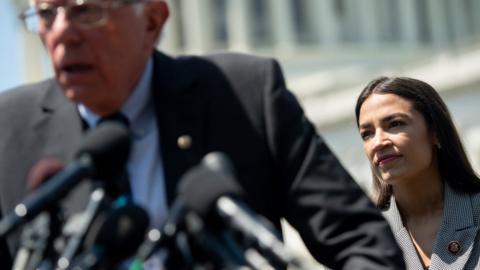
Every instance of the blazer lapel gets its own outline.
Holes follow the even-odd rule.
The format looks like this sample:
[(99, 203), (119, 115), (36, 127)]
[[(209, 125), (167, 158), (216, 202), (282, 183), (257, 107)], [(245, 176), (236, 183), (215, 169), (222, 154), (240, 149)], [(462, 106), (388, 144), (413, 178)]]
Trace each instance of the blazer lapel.
[[(36, 155), (40, 158), (54, 157), (62, 160), (66, 164), (72, 160), (83, 135), (83, 130), (81, 118), (79, 116), (75, 105), (67, 100), (63, 95), (60, 88), (56, 83), (52, 83), (52, 87), (47, 90), (41, 102), (40, 107), (41, 113), (38, 114), (33, 129), (37, 139), (37, 143), (41, 146), (38, 154)], [(68, 197), (64, 202), (63, 206), (65, 207), (67, 212), (76, 212), (84, 207), (86, 203), (90, 189), (89, 181), (83, 181)]]
[(55, 85), (47, 91), (40, 106), (41, 112), (37, 117), (34, 126), (34, 132), (36, 132), (39, 143), (43, 144), (43, 156), (54, 156), (60, 158), (64, 161), (68, 161), (72, 159), (75, 151), (82, 137), (82, 126), (81, 121), (74, 104), (68, 101), (63, 95), (59, 87)]
[[(478, 233), (478, 226), (474, 222), (474, 214), (471, 200), (469, 194), (459, 193), (454, 190), (446, 183), (445, 188), (444, 216), (438, 236), (434, 245), (431, 264), (431, 269), (463, 269), (471, 254), (475, 238)], [(459, 251), (455, 250), (457, 245), (459, 246)]]
[(171, 204), (174, 198), (173, 194), (176, 194), (177, 184), (178, 180), (184, 172), (199, 162), (203, 155), (204, 151), (204, 134), (203, 134), (205, 106), (205, 98), (194, 84), (193, 72), (188, 72), (183, 65), (178, 64), (179, 60), (175, 60), (156, 51), (154, 55), (154, 76), (152, 88), (155, 104), (156, 115), (160, 131), (160, 143), (161, 153), (164, 165), (165, 179), (167, 198), (168, 204)]
[(394, 198), (392, 196), (390, 208), (385, 213), (384, 211), (384, 215), (390, 225), (395, 238), (397, 242), (400, 246), (403, 251), (403, 253), (406, 265), (406, 269), (413, 270), (423, 270), (423, 266), (419, 258), (410, 236), (407, 230), (404, 226), (397, 206)]
[[(475, 238), (478, 233), (478, 227), (474, 222), (474, 212), (469, 194), (455, 192), (448, 184), (445, 184), (445, 197), (442, 223), (436, 239), (434, 243), (429, 270), (458, 269), (464, 269), (472, 251)], [(424, 269), (420, 261), (407, 230), (403, 225), (400, 214), (396, 205), (394, 198), (392, 198), (390, 209), (385, 212), (385, 216), (391, 227), (397, 241), (403, 250), (406, 263), (407, 269)], [(453, 245), (457, 244), (461, 247), (459, 251), (455, 252)]]

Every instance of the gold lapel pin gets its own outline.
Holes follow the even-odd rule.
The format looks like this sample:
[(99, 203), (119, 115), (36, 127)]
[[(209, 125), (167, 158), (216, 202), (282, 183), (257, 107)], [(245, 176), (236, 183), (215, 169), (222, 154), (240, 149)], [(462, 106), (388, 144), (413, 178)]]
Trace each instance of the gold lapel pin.
[(183, 135), (178, 137), (177, 142), (178, 147), (183, 150), (187, 150), (191, 148), (193, 142), (191, 136), (187, 135)]
[(461, 246), (459, 242), (457, 241), (451, 241), (448, 245), (448, 250), (451, 254), (456, 255), (461, 251)]

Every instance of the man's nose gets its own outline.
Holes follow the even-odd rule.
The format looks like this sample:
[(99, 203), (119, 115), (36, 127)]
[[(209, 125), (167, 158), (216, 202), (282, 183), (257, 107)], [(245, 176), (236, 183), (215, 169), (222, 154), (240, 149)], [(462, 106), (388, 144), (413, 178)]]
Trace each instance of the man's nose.
[(49, 31), (53, 34), (58, 42), (65, 43), (71, 43), (79, 41), (78, 33), (74, 24), (69, 17), (65, 8), (58, 8), (57, 14), (52, 23)]
[(70, 23), (67, 14), (67, 9), (64, 7), (58, 7), (57, 10), (57, 12), (54, 18), (53, 17), (53, 22), (51, 22), (50, 31), (57, 31), (62, 30), (69, 26)]

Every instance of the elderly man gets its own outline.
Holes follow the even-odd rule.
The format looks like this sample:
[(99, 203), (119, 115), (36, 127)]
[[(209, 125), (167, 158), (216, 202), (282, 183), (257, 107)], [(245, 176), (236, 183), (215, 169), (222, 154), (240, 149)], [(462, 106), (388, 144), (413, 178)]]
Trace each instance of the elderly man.
[[(285, 217), (299, 232), (314, 257), (323, 264), (335, 269), (404, 269), (402, 256), (384, 219), (338, 161), (307, 119), (295, 98), (286, 88), (280, 68), (274, 60), (238, 54), (228, 54), (173, 58), (155, 50), (155, 45), (169, 14), (167, 3), (163, 0), (34, 0), (32, 8), (21, 15), (30, 31), (37, 32), (48, 51), (55, 73), (55, 78), (9, 91), (0, 96), (0, 124), (3, 128), (0, 134), (0, 200), (2, 214), (10, 211), (26, 194), (25, 181), (28, 170), (43, 157), (55, 157), (66, 162), (71, 160), (77, 143), (85, 130), (96, 125), (99, 118), (121, 112), (127, 117), (134, 135), (133, 150), (127, 166), (133, 200), (147, 209), (154, 226), (161, 226), (174, 199), (177, 180), (209, 151), (222, 151), (230, 157), (238, 173), (238, 179), (252, 208), (279, 227), (280, 217)], [(89, 190), (86, 183), (73, 191), (65, 206), (73, 212), (84, 208)], [(18, 238), (14, 235), (8, 239), (8, 251), (3, 252), (2, 263), (18, 248)]]

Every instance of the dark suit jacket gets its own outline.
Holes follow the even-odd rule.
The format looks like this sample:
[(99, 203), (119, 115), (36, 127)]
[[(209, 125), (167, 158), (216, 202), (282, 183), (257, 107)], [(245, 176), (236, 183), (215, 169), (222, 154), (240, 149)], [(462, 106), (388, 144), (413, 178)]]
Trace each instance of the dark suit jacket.
[[(401, 253), (385, 220), (341, 165), (307, 119), (294, 96), (287, 90), (278, 64), (274, 60), (236, 54), (213, 55), (204, 57), (186, 57), (174, 59), (155, 51), (154, 56), (154, 79), (152, 83), (152, 97), (155, 102), (157, 118), (160, 129), (160, 149), (164, 162), (168, 203), (172, 202), (179, 177), (202, 158), (206, 153), (213, 151), (223, 151), (231, 158), (238, 173), (238, 181), (246, 192), (248, 202), (254, 210), (266, 217), (279, 227), (280, 217), (285, 217), (300, 233), (308, 248), (316, 259), (333, 269), (400, 269), (404, 267)], [(25, 177), (31, 166), (42, 157), (51, 156), (59, 157), (67, 162), (72, 159), (76, 146), (82, 136), (82, 124), (75, 105), (66, 100), (54, 79), (18, 88), (0, 96), (0, 160), (0, 201), (2, 213), (8, 211), (25, 196)], [(65, 205), (73, 211), (82, 209), (87, 197), (88, 188), (86, 183), (75, 189)], [(194, 144), (185, 151), (177, 146), (177, 138), (183, 135), (190, 135)], [(15, 234), (8, 240), (12, 250), (18, 239)]]

